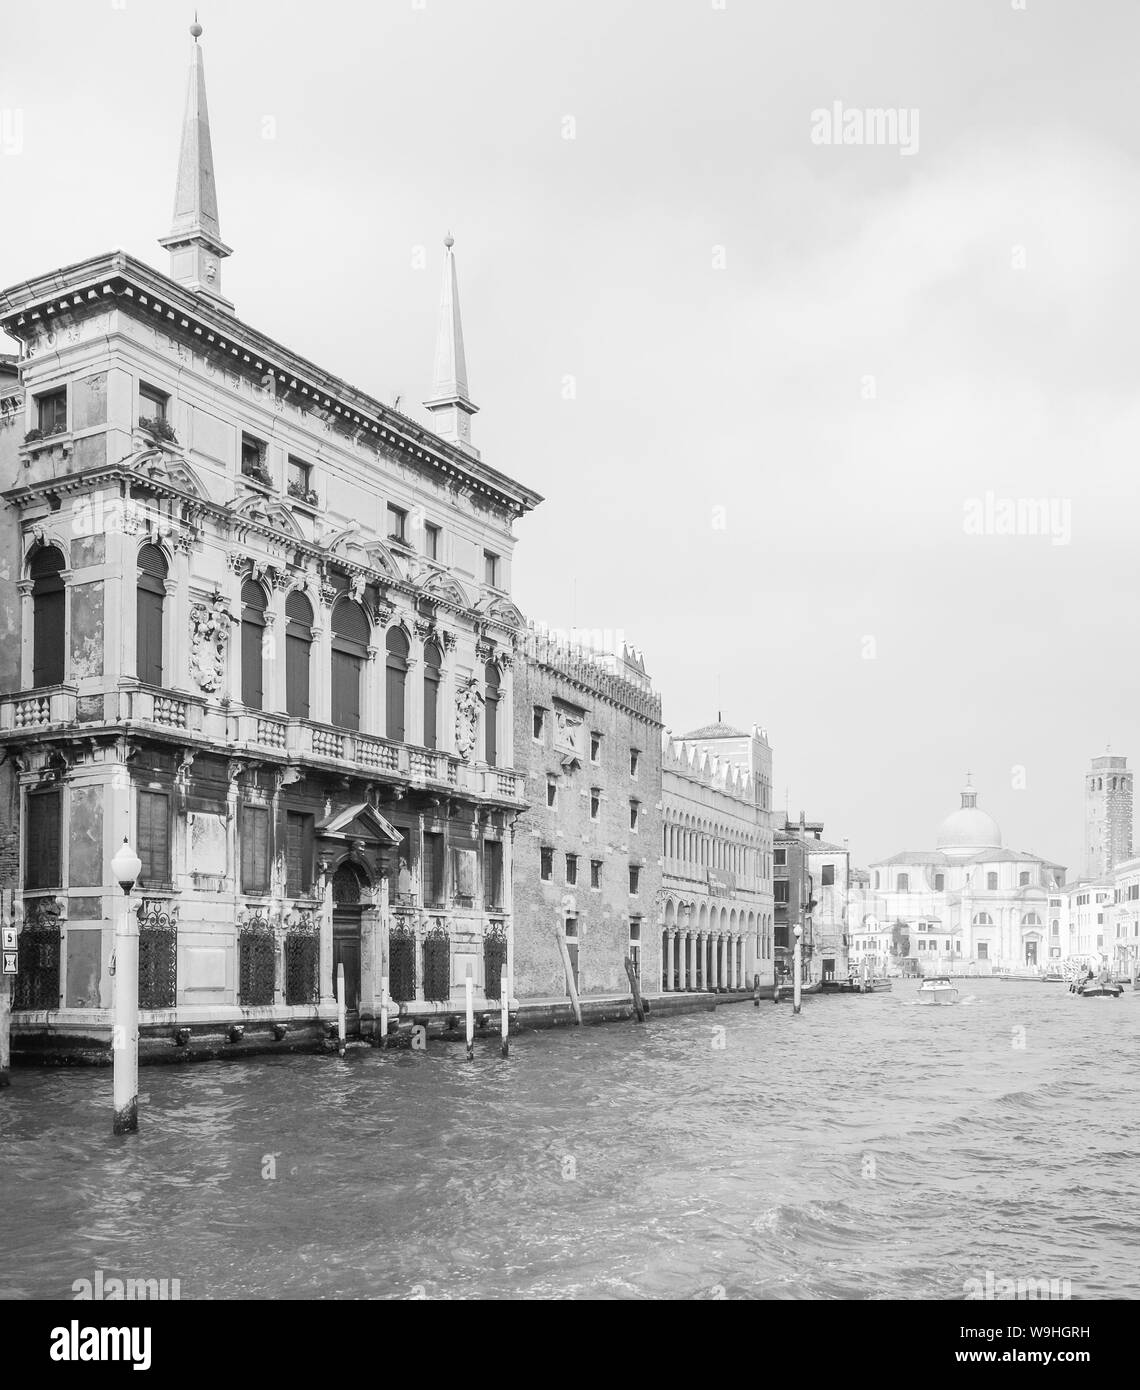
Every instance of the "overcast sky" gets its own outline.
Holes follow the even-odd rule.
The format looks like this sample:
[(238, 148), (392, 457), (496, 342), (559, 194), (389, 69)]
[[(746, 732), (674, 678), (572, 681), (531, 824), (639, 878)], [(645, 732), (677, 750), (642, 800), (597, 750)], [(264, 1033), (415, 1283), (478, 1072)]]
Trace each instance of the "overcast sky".
[[(1079, 868), (1085, 765), (1107, 745), (1140, 763), (1136, 513), (1140, 208), (1135, 83), (1140, 7), (1126, 0), (924, 0), (752, 3), (736, 0), (390, 0), (365, 4), (233, 1), (200, 5), (223, 238), (235, 248), (222, 281), (241, 318), (384, 400), (422, 401), (429, 393), (444, 233), (454, 232), (477, 444), (487, 462), (539, 490), (548, 500), (517, 526), (515, 600), (538, 621), (620, 631), (643, 649), (675, 734), (715, 718), (766, 727), (774, 749), (777, 804), (825, 821), (828, 838), (848, 837), (857, 862), (930, 845), (968, 770), (1007, 842)], [(120, 245), (163, 270), (173, 196), (193, 6), (146, 0), (48, 0), (6, 8), (0, 32), (0, 282), (3, 286)], [(835, 105), (907, 112), (893, 144), (824, 144)], [(986, 496), (1049, 502), (1052, 535), (982, 534)]]

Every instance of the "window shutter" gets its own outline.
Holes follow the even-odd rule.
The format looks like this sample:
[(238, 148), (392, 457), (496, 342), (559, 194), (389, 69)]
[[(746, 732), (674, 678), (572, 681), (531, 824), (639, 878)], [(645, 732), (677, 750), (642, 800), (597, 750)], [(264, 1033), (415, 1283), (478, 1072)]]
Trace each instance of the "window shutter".
[(307, 719), (310, 713), (310, 641), (287, 631), (286, 642), (286, 711), (289, 716)]
[(27, 802), (28, 817), (26, 846), (25, 885), (28, 889), (62, 887), (61, 840), (61, 792), (57, 789), (47, 792), (29, 794)]
[(360, 658), (334, 648), (332, 655), (332, 723), (338, 727), (359, 731), (360, 723), (360, 674), (363, 663)]
[(66, 565), (62, 552), (53, 546), (39, 550), (31, 563), (30, 572), (33, 581), (33, 687), (60, 684), (64, 678), (65, 652), (65, 587), (60, 572)]
[(138, 819), (137, 850), (141, 863), (140, 882), (145, 886), (171, 882), (169, 844), (169, 799), (164, 793), (140, 792), (138, 800)]
[(241, 833), (242, 892), (258, 894), (267, 892), (269, 888), (269, 833), (268, 810), (262, 807), (246, 807), (242, 810)]
[(301, 896), (311, 889), (311, 872), (314, 822), (311, 814), (289, 812), (287, 816), (287, 891), (290, 896)]

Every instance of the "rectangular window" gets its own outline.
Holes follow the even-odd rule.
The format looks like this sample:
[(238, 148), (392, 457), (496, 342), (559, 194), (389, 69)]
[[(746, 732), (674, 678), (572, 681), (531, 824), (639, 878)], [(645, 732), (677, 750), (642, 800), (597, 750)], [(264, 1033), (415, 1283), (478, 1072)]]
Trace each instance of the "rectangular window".
[(61, 833), (62, 802), (60, 789), (28, 794), (24, 884), (27, 889), (55, 888), (62, 886)]
[(44, 435), (64, 432), (67, 427), (67, 392), (65, 387), (61, 389), (46, 393), (36, 398), (38, 427)]
[(1028, 871), (1022, 871), (1019, 875), (1019, 886), (1028, 886), (1030, 881), (1030, 875)]
[(424, 532), (424, 556), (432, 560), (440, 560), (440, 553), (441, 528), (436, 524), (425, 523), (423, 528)]
[(591, 762), (598, 763), (600, 756), (601, 739), (603, 737), (598, 733), (591, 733), (591, 750), (590, 754)]
[(406, 533), (407, 511), (389, 503), (387, 509), (388, 539), (406, 544), (407, 540)]
[(292, 897), (309, 895), (312, 885), (313, 852), (314, 842), (314, 816), (306, 813), (287, 812), (287, 894)]
[(998, 887), (998, 874), (995, 872), (991, 872), (987, 874), (987, 891), (996, 891)]
[(484, 573), (485, 583), (492, 587), (499, 587), (499, 565), (500, 557), (496, 554), (489, 551), (484, 551)]
[(140, 382), (139, 391), (139, 421), (148, 420), (166, 422), (168, 414), (169, 396), (155, 388)]
[(940, 873), (934, 876), (934, 885), (935, 891), (939, 892), (944, 891), (945, 881), (945, 875)]
[(601, 792), (599, 788), (591, 788), (590, 795), (590, 813), (591, 819), (596, 821), (599, 817), (600, 811), (600, 806)]
[(774, 902), (778, 904), (787, 904), (789, 900), (789, 883), (785, 880), (775, 882), (773, 886), (774, 894)]
[(313, 470), (311, 465), (290, 455), (287, 461), (287, 491), (290, 497), (312, 505), (315, 504), (315, 492), (313, 486)]
[(834, 886), (834, 865), (830, 864), (824, 864), (821, 869), (821, 886)]
[(631, 800), (629, 808), (629, 824), (631, 831), (638, 831), (639, 825), (640, 803)]
[(630, 749), (630, 775), (635, 778), (638, 776), (639, 758), (639, 750), (635, 749)]
[(775, 848), (773, 856), (773, 862), (775, 866), (782, 867), (786, 867), (787, 857), (787, 852), (785, 848)]
[(269, 841), (269, 813), (266, 807), (245, 806), (242, 811), (241, 822), (241, 870), (242, 892), (249, 894), (263, 894), (269, 891), (270, 862)]
[(564, 930), (564, 934), (567, 940), (578, 940), (578, 918), (570, 916), (565, 919)]
[(241, 440), (241, 470), (243, 475), (266, 483), (270, 481), (265, 461), (266, 455), (266, 445), (254, 436), (243, 433)]
[(575, 854), (566, 854), (566, 883), (569, 885), (576, 885), (578, 881), (578, 856)]
[(988, 942), (979, 942), (977, 946), (977, 953), (979, 961), (988, 959)]
[(590, 869), (590, 885), (591, 889), (600, 889), (602, 885), (602, 875), (603, 861), (599, 860), (591, 860)]
[(544, 739), (545, 725), (545, 711), (542, 707), (534, 706), (533, 711), (533, 738), (540, 741)]
[(557, 794), (557, 785), (555, 781), (548, 779), (547, 788), (547, 804), (548, 808), (552, 808), (556, 806)]
[(424, 906), (442, 906), (445, 902), (445, 838), (442, 833), (432, 832), (425, 832), (423, 839), (422, 887)]
[(503, 846), (500, 841), (486, 840), (484, 844), (484, 880), (483, 885), (485, 910), (496, 911), (502, 909)]
[(898, 874), (897, 885), (897, 892), (909, 892), (909, 874)]
[(549, 847), (540, 847), (540, 876), (543, 881), (549, 882), (553, 880), (553, 848)]
[(169, 796), (161, 792), (140, 791), (138, 795), (138, 818), (136, 850), (142, 865), (139, 878), (139, 886), (150, 887), (169, 883), (171, 879)]
[(640, 881), (640, 867), (631, 865), (629, 868), (629, 892), (632, 896), (638, 894)]

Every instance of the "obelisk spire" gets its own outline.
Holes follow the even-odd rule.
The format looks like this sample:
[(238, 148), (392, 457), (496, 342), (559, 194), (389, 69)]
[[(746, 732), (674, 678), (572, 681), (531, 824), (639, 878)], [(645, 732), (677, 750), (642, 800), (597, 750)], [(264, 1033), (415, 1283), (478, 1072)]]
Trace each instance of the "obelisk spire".
[(221, 260), (231, 254), (231, 249), (221, 240), (202, 52), (198, 40), (203, 31), (196, 16), (190, 32), (194, 40), (193, 58), (189, 74), (172, 225), (170, 233), (159, 242), (170, 250), (170, 275), (172, 279), (208, 299), (219, 307), (232, 311), (234, 305), (221, 295)]
[(478, 409), (469, 398), (455, 263), (453, 251), (454, 240), (449, 232), (445, 240), (445, 258), (432, 396), (424, 405), (433, 416), (433, 427), (439, 435), (477, 456), (478, 452), (470, 443), (470, 418)]

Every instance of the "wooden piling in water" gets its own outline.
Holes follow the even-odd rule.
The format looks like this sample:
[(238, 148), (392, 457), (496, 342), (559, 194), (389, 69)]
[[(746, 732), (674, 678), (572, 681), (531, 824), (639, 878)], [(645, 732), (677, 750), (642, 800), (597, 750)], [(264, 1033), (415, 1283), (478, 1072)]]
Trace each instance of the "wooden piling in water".
[(0, 1090), (10, 1086), (10, 1034), (11, 1012), (11, 976), (0, 975)]
[(793, 1012), (798, 1015), (801, 1011), (802, 973), (802, 930), (798, 925), (795, 929), (795, 944), (793, 954)]
[(343, 1057), (346, 1052), (346, 1021), (345, 998), (345, 978), (343, 962), (337, 966), (337, 1006), (338, 1054)]
[(634, 1010), (638, 1023), (645, 1023), (645, 1012), (633, 962), (627, 954), (624, 962), (625, 968), (630, 984)]
[(474, 1039), (474, 1024), (473, 997), (474, 981), (472, 977), (472, 966), (468, 964), (465, 981), (466, 1047), (466, 1057), (467, 1061), (473, 1061), (474, 1057), (473, 1043)]
[(580, 1026), (582, 1022), (581, 1010), (575, 982), (573, 978), (573, 972), (561, 927), (555, 927), (554, 934), (561, 954), (569, 993), (575, 1016), (576, 1023)]
[(381, 977), (380, 1030), (380, 1040), (378, 1045), (382, 1048), (387, 1048), (388, 1026), (388, 976)]
[(509, 1056), (509, 993), (507, 968), (505, 964), (501, 967), (500, 980), (501, 1026), (501, 1054), (504, 1058)]

